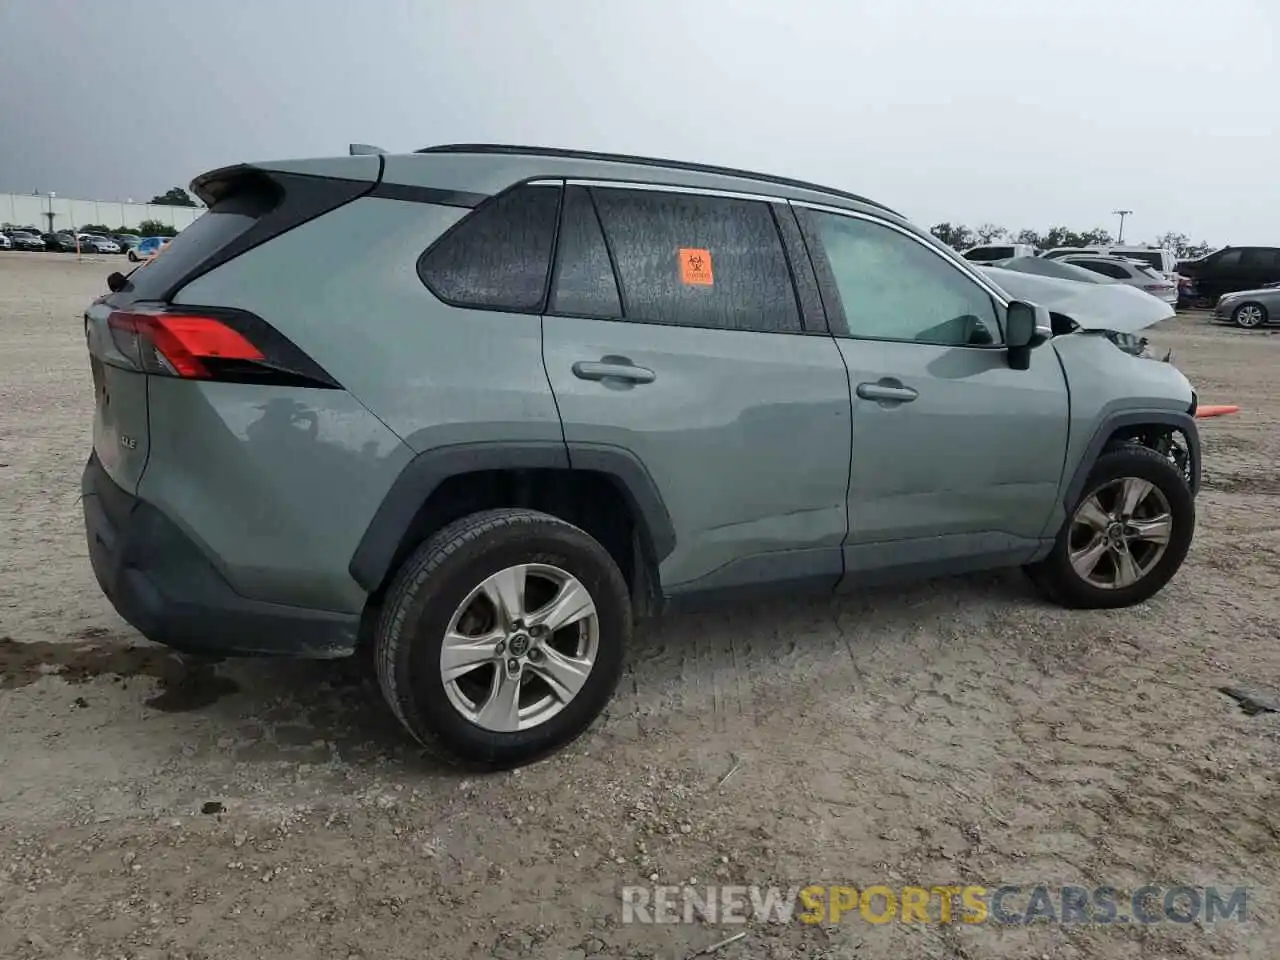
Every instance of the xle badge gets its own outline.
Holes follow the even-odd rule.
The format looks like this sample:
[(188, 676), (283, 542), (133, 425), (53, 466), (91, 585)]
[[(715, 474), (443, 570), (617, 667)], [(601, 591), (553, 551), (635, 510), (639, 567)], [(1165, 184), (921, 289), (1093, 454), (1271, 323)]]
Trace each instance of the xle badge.
[(681, 281), (687, 285), (713, 285), (714, 280), (710, 250), (694, 248), (680, 248), (678, 253)]
[(119, 443), (121, 447), (130, 450), (135, 450), (137, 446), (137, 442), (134, 438), (121, 434), (119, 437)]

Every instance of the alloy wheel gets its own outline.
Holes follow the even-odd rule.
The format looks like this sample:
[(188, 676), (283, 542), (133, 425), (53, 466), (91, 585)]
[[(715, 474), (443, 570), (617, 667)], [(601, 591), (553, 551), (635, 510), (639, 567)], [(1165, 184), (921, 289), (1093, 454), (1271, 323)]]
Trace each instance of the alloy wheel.
[(556, 716), (576, 697), (590, 674), (599, 649), (599, 618), (593, 598), (583, 584), (568, 572), (553, 565), (532, 563), (508, 567), (486, 578), (468, 594), (451, 617), (441, 649), (440, 668), (448, 701), (467, 719), (486, 730), (507, 733), (530, 729)]
[(1149, 574), (1164, 554), (1173, 531), (1173, 518), (1168, 499), (1155, 483), (1136, 477), (1124, 477), (1107, 482), (1086, 496), (1073, 515), (1068, 536), (1068, 558), (1075, 573), (1088, 583), (1101, 589), (1116, 590), (1131, 587)]
[(1263, 316), (1261, 308), (1252, 304), (1246, 304), (1237, 309), (1234, 316), (1236, 324), (1245, 328), (1253, 328), (1259, 326), (1263, 320)]

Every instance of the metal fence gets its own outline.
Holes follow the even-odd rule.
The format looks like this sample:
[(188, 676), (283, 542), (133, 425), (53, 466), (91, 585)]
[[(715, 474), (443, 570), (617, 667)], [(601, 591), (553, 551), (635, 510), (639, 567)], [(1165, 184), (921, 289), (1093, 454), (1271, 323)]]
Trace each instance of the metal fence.
[(42, 232), (76, 229), (85, 224), (100, 224), (114, 230), (121, 227), (136, 229), (144, 220), (155, 220), (179, 230), (183, 229), (204, 212), (204, 208), (113, 201), (87, 200), (44, 195), (0, 194), (0, 223), (21, 227), (36, 227)]

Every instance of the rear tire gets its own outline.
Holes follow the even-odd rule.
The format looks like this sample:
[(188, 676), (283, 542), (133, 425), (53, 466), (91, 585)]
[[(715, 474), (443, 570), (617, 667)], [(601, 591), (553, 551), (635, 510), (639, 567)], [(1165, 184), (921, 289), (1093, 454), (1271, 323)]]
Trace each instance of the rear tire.
[(1124, 444), (1101, 456), (1090, 473), (1082, 495), (1065, 520), (1049, 556), (1026, 570), (1044, 596), (1063, 607), (1097, 609), (1127, 607), (1147, 600), (1164, 587), (1179, 569), (1193, 540), (1195, 521), (1194, 499), (1182, 475), (1169, 460), (1153, 450), (1134, 444)]
[[(444, 761), (501, 770), (531, 762), (576, 740), (605, 708), (619, 680), (632, 623), (630, 598), (623, 576), (605, 548), (579, 528), (550, 515), (522, 508), (482, 511), (449, 524), (421, 545), (396, 573), (376, 629), (375, 656), (380, 687), (397, 718), (428, 751)], [(557, 629), (554, 609), (575, 610)]]
[(1238, 326), (1244, 329), (1254, 329), (1265, 325), (1268, 321), (1267, 311), (1260, 303), (1246, 302), (1235, 308), (1232, 314), (1232, 320)]

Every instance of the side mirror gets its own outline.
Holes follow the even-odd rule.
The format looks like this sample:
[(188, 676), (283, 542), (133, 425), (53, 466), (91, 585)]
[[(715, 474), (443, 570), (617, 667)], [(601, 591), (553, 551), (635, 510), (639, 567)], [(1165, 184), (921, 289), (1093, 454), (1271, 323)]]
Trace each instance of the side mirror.
[(107, 286), (111, 292), (119, 292), (126, 286), (127, 280), (125, 276), (118, 271), (110, 273), (107, 279)]
[(1013, 301), (1009, 304), (1006, 316), (1006, 344), (1008, 348), (1009, 365), (1012, 370), (1027, 370), (1030, 365), (1030, 350), (1052, 337), (1052, 325), (1049, 311), (1041, 306), (1022, 301)]

